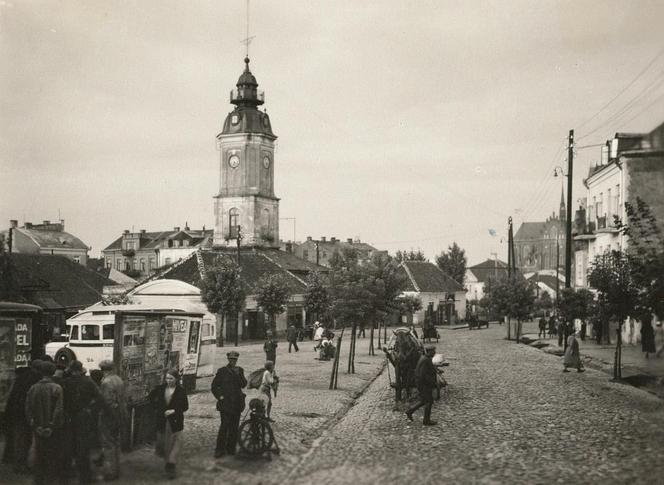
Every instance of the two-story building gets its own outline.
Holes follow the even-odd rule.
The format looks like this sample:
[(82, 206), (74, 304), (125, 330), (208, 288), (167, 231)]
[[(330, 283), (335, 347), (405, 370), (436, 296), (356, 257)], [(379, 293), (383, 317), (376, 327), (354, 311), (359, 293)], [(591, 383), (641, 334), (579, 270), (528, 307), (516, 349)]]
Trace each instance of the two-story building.
[(202, 230), (194, 230), (186, 226), (182, 229), (178, 225), (170, 231), (148, 232), (144, 229), (137, 232), (124, 231), (122, 235), (102, 251), (102, 255), (106, 268), (113, 268), (137, 277), (143, 277), (153, 273), (159, 268), (172, 264), (188, 256), (197, 249), (211, 247), (213, 238), (213, 230), (200, 229)]
[(353, 251), (357, 257), (359, 264), (364, 264), (369, 261), (376, 254), (387, 254), (387, 251), (381, 251), (372, 246), (357, 239), (349, 238), (345, 240), (341, 240), (334, 237), (328, 238), (324, 236), (317, 240), (309, 236), (303, 243), (294, 243), (290, 245), (291, 251), (297, 256), (307, 261), (323, 266), (330, 267), (330, 261), (336, 253), (341, 254), (345, 251)]
[(10, 220), (10, 226), (8, 230), (0, 231), (0, 235), (4, 236), (8, 252), (16, 254), (38, 254), (63, 256), (75, 262), (85, 266), (87, 262), (89, 247), (78, 238), (65, 231), (65, 221), (53, 222), (45, 219), (42, 224), (34, 224), (26, 221), (23, 226), (19, 228), (17, 220)]

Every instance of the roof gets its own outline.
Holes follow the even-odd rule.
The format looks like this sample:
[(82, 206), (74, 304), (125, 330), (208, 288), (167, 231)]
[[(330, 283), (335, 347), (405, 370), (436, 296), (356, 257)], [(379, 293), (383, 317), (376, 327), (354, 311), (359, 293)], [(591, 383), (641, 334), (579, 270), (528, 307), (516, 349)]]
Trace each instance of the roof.
[[(556, 286), (556, 277), (551, 275), (535, 273), (529, 277), (527, 281), (538, 282), (542, 283), (550, 288), (555, 290)], [(561, 288), (565, 285), (563, 281), (558, 280), (559, 285)]]
[(485, 283), (491, 278), (502, 277), (506, 277), (508, 272), (508, 266), (505, 262), (495, 259), (488, 259), (483, 262), (468, 268), (466, 268), (472, 272), (479, 282)]
[(408, 261), (401, 263), (400, 268), (407, 277), (407, 287), (404, 291), (410, 291), (436, 293), (444, 292), (449, 293), (461, 291), (465, 291), (462, 285), (445, 273), (436, 265), (432, 263), (423, 261)]
[(44, 230), (18, 228), (14, 228), (13, 230), (21, 233), (32, 240), (41, 248), (66, 248), (88, 250), (88, 246), (78, 238), (64, 231)]
[(523, 222), (519, 228), (514, 236), (515, 240), (537, 239), (541, 238), (546, 229), (547, 223), (545, 222)]
[[(141, 245), (139, 249), (152, 249), (161, 247), (164, 240), (173, 239), (179, 240), (186, 239), (190, 239), (196, 243), (189, 247), (205, 246), (211, 243), (214, 231), (212, 229), (208, 230), (192, 230), (186, 228), (182, 230), (177, 230), (150, 232), (139, 233)], [(122, 249), (123, 236), (120, 236), (102, 251), (118, 250)]]
[[(306, 271), (312, 271), (320, 267), (310, 264), (305, 266), (303, 261), (297, 262), (293, 259), (283, 256), (289, 254), (275, 249), (268, 249), (249, 248), (240, 250), (240, 263), (243, 279), (247, 285), (249, 294), (253, 293), (256, 289), (260, 278), (266, 275), (277, 274), (284, 275), (291, 294), (303, 294), (306, 290), (306, 285), (302, 278), (297, 276), (290, 268), (296, 271), (304, 271), (304, 267), (313, 268)], [(189, 257), (158, 274), (155, 279), (162, 279), (166, 278), (182, 281), (200, 288), (202, 282), (196, 252)], [(212, 267), (219, 258), (236, 258), (237, 251), (223, 248), (200, 252), (204, 270)]]
[(111, 286), (115, 283), (100, 274), (63, 256), (57, 256), (33, 254), (10, 254), (11, 287), (23, 302), (37, 305), (45, 309), (82, 308), (101, 300), (104, 286)]

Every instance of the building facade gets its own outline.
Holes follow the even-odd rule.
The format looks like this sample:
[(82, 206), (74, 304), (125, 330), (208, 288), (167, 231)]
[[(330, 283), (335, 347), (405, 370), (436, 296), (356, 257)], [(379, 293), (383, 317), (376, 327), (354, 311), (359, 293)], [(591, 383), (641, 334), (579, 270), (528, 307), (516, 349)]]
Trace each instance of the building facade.
[(112, 268), (136, 277), (144, 277), (153, 273), (159, 268), (170, 265), (186, 257), (196, 250), (212, 246), (213, 231), (204, 229), (194, 230), (185, 225), (182, 230), (178, 225), (170, 231), (149, 232), (142, 230), (136, 232), (124, 231), (122, 235), (102, 251), (105, 267), (108, 269)]
[(81, 265), (87, 265), (89, 247), (78, 238), (65, 231), (65, 224), (63, 219), (56, 223), (46, 220), (41, 224), (34, 224), (27, 222), (20, 228), (17, 220), (10, 220), (10, 226), (8, 230), (0, 231), (0, 234), (4, 236), (8, 252), (19, 254), (38, 254), (63, 256)]
[(277, 138), (272, 131), (270, 120), (266, 112), (257, 108), (264, 103), (264, 93), (258, 89), (258, 83), (249, 68), (249, 58), (245, 58), (245, 69), (230, 96), (230, 102), (235, 105), (235, 109), (227, 115), (221, 133), (216, 136), (220, 154), (220, 163), (219, 193), (215, 197), (215, 222), (214, 243), (216, 247), (232, 247), (237, 245), (246, 246), (279, 247), (279, 201), (274, 192), (274, 143)]
[(496, 258), (494, 259), (488, 259), (478, 264), (467, 268), (464, 280), (464, 285), (467, 292), (466, 296), (468, 300), (473, 300), (480, 301), (485, 295), (485, 286), (489, 279), (497, 280), (507, 278), (508, 274), (508, 264)]
[(365, 264), (376, 254), (387, 254), (387, 251), (381, 251), (372, 246), (357, 239), (348, 238), (344, 241), (340, 240), (335, 237), (328, 238), (324, 236), (315, 241), (312, 237), (307, 237), (306, 241), (299, 243), (295, 243), (290, 245), (292, 253), (307, 261), (318, 264), (329, 268), (331, 259), (334, 257), (335, 253), (342, 254), (346, 251), (353, 251), (357, 257), (359, 264)]

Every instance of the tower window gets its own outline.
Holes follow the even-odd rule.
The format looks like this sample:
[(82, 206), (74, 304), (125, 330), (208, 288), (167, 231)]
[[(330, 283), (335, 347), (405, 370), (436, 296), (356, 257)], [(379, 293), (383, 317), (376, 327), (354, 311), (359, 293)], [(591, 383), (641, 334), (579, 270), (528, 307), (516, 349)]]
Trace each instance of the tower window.
[(229, 210), (229, 237), (232, 239), (237, 238), (238, 233), (239, 217), (239, 211), (236, 207)]

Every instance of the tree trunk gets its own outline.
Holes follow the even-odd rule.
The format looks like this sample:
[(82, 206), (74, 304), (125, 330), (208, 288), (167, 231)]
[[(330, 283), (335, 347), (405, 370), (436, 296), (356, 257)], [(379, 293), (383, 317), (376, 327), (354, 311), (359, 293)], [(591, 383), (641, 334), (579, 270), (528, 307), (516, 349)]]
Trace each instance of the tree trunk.
[(216, 339), (216, 343), (217, 347), (222, 347), (224, 346), (223, 337), (223, 327), (224, 318), (223, 314), (217, 314), (215, 315), (216, 319), (217, 331)]
[(235, 346), (236, 348), (239, 344), (239, 311), (235, 319)]
[(507, 319), (507, 340), (511, 340), (511, 319), (509, 316)]
[(370, 330), (370, 336), (369, 353), (370, 357), (375, 355), (374, 346), (374, 326), (372, 322)]

